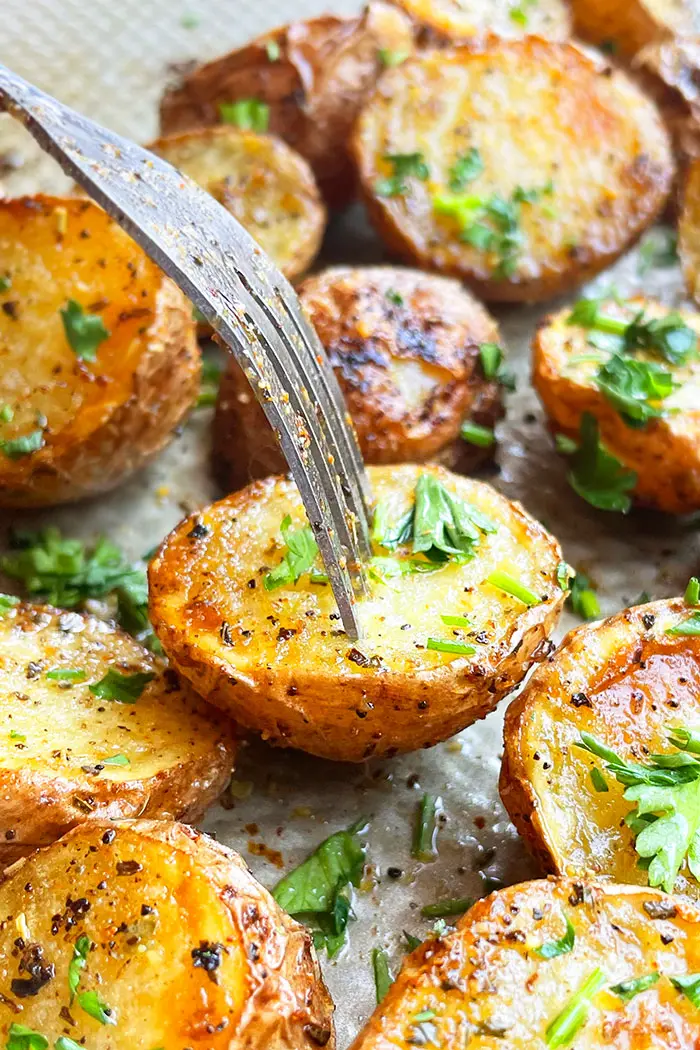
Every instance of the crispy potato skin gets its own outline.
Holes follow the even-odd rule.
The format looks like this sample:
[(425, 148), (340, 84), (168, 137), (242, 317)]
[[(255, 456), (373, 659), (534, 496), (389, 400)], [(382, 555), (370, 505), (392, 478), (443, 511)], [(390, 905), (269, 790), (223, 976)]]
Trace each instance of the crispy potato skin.
[[(669, 636), (665, 631), (686, 619), (691, 611), (680, 598), (634, 607), (596, 624), (582, 626), (570, 632), (550, 661), (538, 668), (523, 691), (507, 709), (504, 734), (505, 748), (500, 781), (501, 798), (518, 830), (546, 869), (571, 876), (586, 875), (645, 886), (647, 874), (638, 868), (633, 836), (623, 819), (634, 806), (623, 799), (624, 788), (607, 773), (608, 793), (596, 792), (590, 779), (590, 768), (603, 764), (594, 756), (572, 747), (582, 730), (590, 733), (625, 757), (638, 760), (644, 754), (674, 752), (667, 739), (667, 726), (696, 725), (700, 690), (700, 638)], [(684, 868), (676, 883), (676, 892), (700, 900), (700, 886)], [(584, 694), (585, 703), (571, 702), (576, 694)]]
[(148, 147), (208, 190), (247, 230), (290, 280), (297, 278), (310, 266), (319, 250), (325, 227), (326, 211), (312, 172), (306, 161), (278, 137), (240, 130), (231, 126), (203, 128), (160, 138)]
[[(0, 249), (2, 274), (10, 277), (11, 285), (0, 297), (0, 403), (14, 410), (13, 421), (2, 424), (1, 440), (25, 436), (37, 427), (37, 415), (46, 417), (42, 449), (13, 460), (0, 451), (0, 507), (46, 506), (77, 500), (111, 489), (161, 451), (196, 398), (199, 382), (199, 362), (191, 307), (183, 295), (103, 211), (86, 199), (39, 196), (0, 201)], [(60, 313), (70, 298), (99, 314), (111, 336), (99, 346), (95, 362), (79, 359), (66, 340)]]
[[(331, 1002), (322, 981), (309, 934), (278, 907), (269, 893), (254, 880), (239, 855), (190, 828), (170, 821), (138, 821), (85, 823), (7, 871), (0, 885), (0, 911), (11, 918), (0, 927), (0, 981), (9, 994), (15, 980), (25, 978), (16, 939), (28, 930), (35, 953), (40, 947), (44, 963), (52, 963), (56, 974), (35, 994), (21, 998), (21, 1022), (51, 1039), (66, 1034), (99, 1050), (147, 1050), (154, 1045), (169, 1049), (201, 1046), (211, 1050), (316, 1050), (321, 1045), (335, 1049)], [(97, 988), (117, 1024), (101, 1025), (81, 1009), (79, 997), (70, 1005), (71, 1026), (64, 1017), (70, 1002), (68, 971), (77, 939), (87, 935), (92, 945), (80, 975), (78, 992)], [(199, 950), (218, 952), (218, 965), (211, 972), (197, 962)], [(14, 1015), (6, 1008), (0, 1019), (0, 1032), (6, 1037)]]
[[(295, 527), (306, 522), (295, 486), (281, 477), (258, 481), (184, 521), (171, 533), (150, 566), (151, 619), (171, 661), (208, 701), (235, 715), (237, 722), (275, 744), (295, 747), (325, 758), (358, 762), (372, 756), (386, 756), (435, 744), (489, 712), (524, 675), (531, 662), (541, 657), (542, 645), (559, 617), (563, 596), (554, 576), (561, 556), (557, 542), (517, 504), (511, 503), (486, 484), (453, 475), (438, 466), (369, 467), (375, 497), (389, 500), (398, 515), (411, 505), (418, 475), (429, 472), (499, 525), (498, 531), (481, 544), (476, 559), (462, 565), (453, 563), (436, 573), (391, 579), (392, 586), (370, 581), (370, 597), (357, 606), (364, 636), (355, 646), (338, 629), (338, 616), (330, 588), (311, 584), (307, 575), (297, 585), (266, 592), (263, 575), (281, 560), (279, 525), (288, 513)], [(477, 655), (459, 658), (422, 648), (428, 635), (446, 636), (438, 612), (449, 608), (472, 618)], [(484, 582), (491, 571), (505, 566), (544, 598), (531, 609)]]
[(675, 36), (691, 36), (700, 32), (700, 13), (695, 0), (626, 0), (622, 3), (617, 0), (570, 0), (575, 32), (586, 40), (596, 44), (614, 44), (615, 53), (630, 58), (647, 45), (665, 40)]
[[(4, 731), (0, 744), (0, 866), (55, 839), (79, 822), (141, 816), (192, 821), (199, 818), (225, 787), (233, 767), (235, 740), (231, 724), (202, 702), (182, 680), (124, 632), (96, 618), (39, 605), (20, 604), (0, 618), (0, 701)], [(148, 671), (157, 675), (134, 704), (107, 702), (93, 695), (87, 686), (103, 678), (111, 668), (125, 674)], [(70, 685), (45, 678), (48, 670), (77, 669), (86, 672), (84, 681)], [(127, 758), (129, 766), (100, 766), (101, 762), (117, 753)]]
[[(347, 402), (366, 464), (437, 461), (455, 470), (468, 472), (493, 453), (494, 446), (482, 450), (459, 438), (460, 426), (467, 416), (491, 428), (504, 415), (500, 383), (484, 378), (479, 355), (479, 344), (501, 339), (495, 319), (455, 281), (395, 267), (335, 267), (307, 279), (299, 289), (300, 299), (325, 348)], [(232, 361), (220, 387), (214, 426), (214, 467), (227, 490), (239, 488), (256, 478), (287, 471), (286, 461), (242, 370)]]
[(459, 42), (493, 33), (501, 37), (519, 37), (527, 35), (536, 35), (552, 39), (568, 39), (571, 29), (571, 17), (564, 0), (541, 0), (528, 8), (524, 25), (512, 16), (513, 6), (511, 0), (493, 0), (487, 5), (478, 0), (399, 0), (392, 0), (414, 20), (419, 28), (419, 40), (422, 45), (444, 42)]
[[(325, 198), (335, 208), (343, 205), (356, 194), (356, 179), (346, 146), (357, 113), (385, 68), (379, 55), (382, 50), (409, 53), (413, 50), (413, 31), (411, 21), (393, 6), (373, 0), (357, 18), (343, 18), (327, 15), (278, 28), (239, 50), (196, 68), (165, 94), (160, 105), (161, 131), (167, 133), (220, 123), (219, 104), (255, 96), (270, 106), (270, 131), (283, 138), (310, 162)], [(272, 62), (267, 51), (269, 43), (279, 47), (279, 58)]]
[[(666, 399), (666, 406), (680, 410), (651, 421), (644, 428), (631, 428), (597, 388), (594, 379), (598, 366), (595, 362), (570, 365), (568, 360), (586, 351), (585, 329), (565, 323), (571, 311), (567, 308), (547, 318), (536, 334), (533, 346), (533, 384), (545, 408), (552, 431), (577, 438), (582, 413), (588, 412), (598, 419), (601, 441), (628, 468), (637, 472), (638, 478), (634, 496), (636, 503), (673, 514), (685, 514), (700, 507), (700, 412), (697, 392), (700, 385), (700, 364), (694, 360), (685, 366), (668, 366), (683, 387)], [(632, 309), (644, 309), (647, 316), (664, 316), (670, 311), (653, 300), (631, 299)], [(681, 312), (686, 323), (700, 333), (700, 316), (687, 312)], [(606, 310), (616, 311), (615, 304), (606, 304)]]
[(688, 167), (685, 182), (678, 228), (679, 239), (678, 247), (687, 290), (696, 303), (700, 304), (700, 158), (692, 161)]
[[(402, 259), (427, 269), (458, 276), (488, 300), (539, 301), (568, 290), (607, 266), (625, 250), (664, 208), (674, 171), (668, 136), (654, 105), (625, 74), (608, 68), (573, 46), (530, 37), (512, 41), (498, 40), (420, 54), (384, 75), (356, 124), (353, 145), (364, 197), (375, 226), (389, 248)], [(536, 201), (520, 205), (519, 229), (523, 238), (512, 275), (501, 274), (498, 252), (488, 252), (462, 241), (460, 225), (453, 217), (435, 213), (432, 196), (449, 193), (450, 170), (457, 157), (467, 149), (478, 149), (485, 169), (463, 192), (488, 200), (497, 195), (509, 202), (518, 188), (542, 194)], [(421, 153), (430, 172), (425, 182), (409, 176), (403, 196), (381, 196), (377, 191), (378, 181), (393, 173), (386, 155)]]
[[(407, 1050), (416, 1044), (416, 1017), (430, 1011), (434, 1045), (460, 1047), (470, 1042), (479, 1047), (506, 1046), (511, 1050), (547, 1050), (546, 1030), (597, 967), (602, 968), (610, 985), (657, 971), (675, 976), (695, 973), (700, 965), (700, 910), (687, 902), (650, 890), (561, 879), (528, 882), (503, 889), (476, 903), (460, 921), (455, 931), (440, 939), (430, 939), (407, 958), (398, 977), (350, 1050)], [(581, 1050), (599, 1050), (612, 1046), (640, 1050), (670, 1050), (697, 1045), (697, 1008), (665, 978), (634, 999), (631, 1006), (605, 988), (594, 998), (583, 1026), (577, 1030), (575, 1046)], [(574, 950), (550, 959), (540, 960), (533, 949), (562, 938), (568, 919), (575, 929)], [(653, 919), (647, 910), (667, 910), (669, 918)]]

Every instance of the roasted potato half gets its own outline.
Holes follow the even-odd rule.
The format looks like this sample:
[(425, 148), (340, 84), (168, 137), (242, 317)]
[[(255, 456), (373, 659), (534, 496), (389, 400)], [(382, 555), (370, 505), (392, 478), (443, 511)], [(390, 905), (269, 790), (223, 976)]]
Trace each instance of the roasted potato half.
[(689, 164), (685, 183), (678, 229), (679, 238), (678, 247), (687, 290), (696, 302), (700, 304), (700, 157)]
[(0, 200), (0, 506), (21, 507), (49, 505), (77, 500), (112, 488), (161, 450), (196, 398), (199, 382), (199, 362), (191, 306), (176, 287), (106, 213), (87, 199), (40, 196)]
[(350, 1050), (408, 1050), (415, 1045), (536, 1050), (574, 1045), (581, 1050), (601, 1050), (608, 1047), (652, 1047), (663, 1050), (695, 1046), (698, 1029), (698, 1007), (692, 1003), (700, 961), (700, 910), (691, 904), (651, 890), (562, 879), (524, 883), (503, 889), (476, 903), (448, 935), (428, 940), (407, 958), (399, 975)]
[(296, 279), (311, 265), (319, 249), (325, 228), (326, 211), (311, 170), (306, 161), (278, 138), (228, 126), (204, 128), (158, 139), (148, 147), (208, 190), (246, 229), (289, 279)]
[[(603, 448), (617, 460), (620, 477), (635, 502), (676, 515), (700, 508), (700, 361), (696, 352), (700, 317), (694, 313), (673, 311), (651, 300), (638, 298), (623, 302), (616, 300), (585, 301), (550, 316), (537, 332), (533, 346), (533, 384), (545, 408), (554, 432), (581, 444), (594, 456), (595, 450), (581, 434), (583, 421), (593, 416)], [(586, 499), (585, 478), (579, 479), (578, 490)], [(591, 475), (591, 487), (595, 487), (595, 476)]]
[[(325, 583), (296, 488), (291, 481), (277, 477), (259, 481), (187, 519), (170, 534), (149, 567), (151, 620), (169, 658), (202, 695), (275, 744), (295, 747), (326, 758), (356, 762), (436, 744), (487, 713), (523, 677), (559, 617), (564, 594), (557, 580), (560, 546), (537, 522), (486, 484), (451, 474), (439, 466), (406, 465), (368, 468), (377, 504), (374, 529), (376, 557), (369, 568), (370, 595), (356, 607), (363, 635), (355, 645), (343, 634), (330, 587)], [(455, 521), (479, 521), (462, 558), (447, 557), (434, 546), (424, 522), (441, 505)], [(297, 572), (288, 557), (288, 537), (296, 548), (305, 547), (304, 567)], [(505, 581), (508, 592), (492, 581)]]
[(679, 169), (674, 198), (678, 197), (678, 189), (682, 187), (687, 166), (690, 160), (700, 154), (700, 37), (687, 38), (674, 38), (650, 44), (634, 56), (633, 67), (646, 90), (655, 100), (670, 132)]
[[(479, 352), (484, 343), (498, 356), (499, 331), (496, 322), (478, 302), (455, 281), (410, 270), (391, 267), (336, 267), (306, 279), (299, 291), (301, 301), (329, 356), (352, 416), (365, 462), (374, 464), (436, 460), (453, 469), (470, 471), (493, 452), (493, 426), (503, 416), (502, 389), (490, 359)], [(221, 483), (231, 491), (253, 479), (288, 470), (285, 459), (242, 370), (232, 361), (221, 383), (214, 426), (214, 464)], [(488, 429), (477, 432), (481, 447), (460, 438), (460, 428), (466, 418)]]
[(287, 141), (311, 164), (324, 196), (333, 207), (343, 205), (355, 194), (356, 180), (346, 145), (357, 113), (386, 66), (396, 56), (408, 55), (413, 50), (413, 28), (409, 19), (394, 6), (372, 0), (360, 15), (351, 19), (327, 15), (278, 28), (242, 48), (194, 69), (167, 91), (161, 103), (161, 129), (164, 134), (217, 124), (228, 115), (232, 102), (255, 100), (269, 107), (269, 130)]
[[(589, 734), (620, 757), (621, 762), (653, 766), (651, 755), (684, 755), (672, 742), (678, 729), (699, 729), (700, 639), (687, 632), (699, 617), (678, 598), (634, 607), (605, 620), (570, 631), (549, 663), (538, 668), (519, 697), (508, 708), (505, 725), (505, 748), (500, 785), (501, 795), (513, 822), (548, 870), (567, 875), (593, 875), (636, 885), (647, 885), (661, 871), (659, 859), (649, 871), (640, 866), (646, 840), (637, 840), (642, 824), (629, 823), (638, 806), (600, 757), (581, 748), (582, 734)], [(680, 851), (678, 875), (674, 883), (673, 868), (662, 874), (668, 888), (700, 900), (700, 884), (688, 866), (685, 849)]]
[(190, 828), (173, 822), (140, 820), (115, 823), (97, 821), (76, 827), (57, 842), (12, 866), (0, 884), (0, 985), (3, 990), (0, 1030), (8, 1046), (28, 1032), (38, 1040), (30, 1045), (69, 1048), (86, 1045), (99, 1050), (174, 1050), (200, 1046), (209, 1050), (316, 1050), (322, 1046), (333, 1048), (332, 1006), (319, 972), (309, 934), (278, 907), (269, 893), (256, 882), (238, 855)]
[(195, 821), (223, 790), (232, 772), (235, 746), (232, 728), (226, 719), (198, 699), (189, 686), (123, 631), (95, 617), (24, 603), (9, 607), (0, 618), (0, 703), (2, 710), (0, 741), (0, 864), (53, 841), (78, 822), (141, 816)]
[(463, 41), (493, 33), (503, 37), (518, 37), (526, 35), (535, 35), (553, 39), (566, 39), (570, 35), (571, 25), (570, 12), (564, 0), (538, 0), (534, 3), (515, 4), (510, 0), (491, 0), (487, 4), (481, 0), (392, 0), (416, 22), (420, 30), (420, 39), (423, 44), (438, 43), (444, 41)]
[(647, 45), (682, 36), (692, 36), (700, 33), (700, 8), (695, 0), (590, 0), (570, 0), (576, 33), (591, 42), (611, 48), (614, 53), (630, 58)]
[(622, 72), (612, 71), (574, 46), (533, 37), (509, 41), (492, 38), (486, 43), (420, 53), (384, 75), (357, 122), (353, 144), (364, 196), (376, 228), (391, 250), (418, 266), (461, 277), (487, 300), (540, 301), (565, 291), (606, 267), (626, 249), (663, 208), (674, 176), (668, 135), (652, 102)]

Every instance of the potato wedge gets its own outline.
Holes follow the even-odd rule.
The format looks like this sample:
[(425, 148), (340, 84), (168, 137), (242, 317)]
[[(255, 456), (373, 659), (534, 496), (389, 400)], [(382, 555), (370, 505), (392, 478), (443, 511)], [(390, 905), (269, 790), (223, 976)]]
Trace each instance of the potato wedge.
[(700, 33), (700, 8), (695, 0), (589, 0), (570, 0), (576, 33), (585, 39), (596, 44), (610, 46), (615, 54), (630, 57), (647, 45), (681, 36), (690, 36)]
[[(632, 472), (630, 489), (634, 502), (674, 514), (684, 514), (700, 507), (700, 360), (691, 353), (684, 363), (672, 364), (656, 347), (631, 353), (622, 352), (622, 374), (617, 374), (619, 354), (591, 345), (589, 340), (607, 339), (599, 329), (568, 323), (573, 311), (569, 307), (549, 317), (537, 332), (533, 346), (533, 384), (543, 404), (553, 431), (577, 441), (584, 416), (595, 417), (603, 446), (619, 461), (621, 471)], [(678, 332), (696, 341), (700, 328), (700, 316), (693, 313), (672, 311), (649, 299), (636, 298), (624, 303), (612, 300), (599, 302), (598, 314), (625, 328), (642, 312), (641, 339), (657, 319), (679, 324)], [(644, 369), (648, 366), (656, 371), (650, 377), (628, 376), (627, 367)], [(648, 382), (652, 385), (629, 396), (627, 383)], [(671, 384), (677, 384), (665, 398), (656, 395), (669, 389)]]
[(492, 33), (506, 38), (535, 35), (551, 39), (568, 39), (571, 29), (571, 15), (564, 0), (538, 0), (534, 3), (518, 3), (511, 0), (450, 0), (392, 0), (420, 26), (420, 42), (425, 45), (447, 41), (460, 42)]
[(296, 279), (310, 266), (319, 250), (325, 227), (326, 212), (312, 173), (307, 163), (280, 139), (228, 126), (199, 129), (158, 139), (148, 147), (208, 190), (247, 230), (289, 279)]
[[(687, 993), (673, 982), (696, 977), (700, 964), (700, 910), (687, 902), (650, 890), (562, 879), (528, 882), (506, 888), (476, 903), (447, 936), (429, 940), (407, 958), (399, 975), (350, 1050), (407, 1050), (416, 1045), (534, 1050), (575, 1045), (578, 1050), (602, 1050), (609, 1047), (646, 1047), (664, 1050), (694, 1046), (698, 1030), (698, 1010)], [(571, 946), (556, 950), (570, 930)], [(543, 958), (537, 954), (546, 944), (551, 955)]]
[[(460, 438), (460, 427), (466, 418), (491, 429), (503, 414), (500, 382), (485, 375), (478, 345), (500, 342), (497, 322), (455, 281), (395, 267), (335, 267), (306, 279), (299, 290), (301, 302), (318, 333), (335, 370), (354, 423), (365, 463), (382, 463), (438, 461), (451, 468), (468, 472), (493, 453), (495, 444), (479, 447)], [(230, 492), (259, 477), (287, 471), (286, 461), (243, 372), (233, 361), (221, 383), (214, 426), (214, 465), (221, 482)]]
[(663, 208), (672, 183), (673, 167), (668, 135), (654, 106), (624, 74), (608, 68), (573, 46), (530, 37), (509, 42), (495, 38), (481, 45), (425, 52), (384, 75), (356, 124), (353, 147), (370, 216), (388, 247), (402, 258), (422, 267), (459, 276), (488, 300), (539, 301), (563, 292), (606, 267), (626, 249)]
[[(564, 595), (555, 576), (561, 553), (557, 542), (517, 504), (509, 502), (488, 485), (448, 473), (443, 467), (410, 465), (368, 468), (383, 525), (375, 524), (382, 536), (414, 505), (416, 486), (444, 491), (490, 518), (496, 530), (478, 539), (473, 560), (425, 564), (407, 543), (400, 558), (377, 544), (384, 557), (372, 563), (369, 597), (357, 607), (364, 637), (353, 645), (342, 632), (331, 589), (304, 572), (298, 582), (270, 588), (283, 574), (285, 549), (279, 530), (289, 514), (293, 530), (306, 522), (297, 490), (289, 480), (272, 478), (257, 482), (185, 520), (167, 538), (149, 569), (151, 620), (169, 658), (202, 695), (271, 742), (332, 759), (352, 761), (413, 750), (439, 742), (484, 715), (524, 676), (559, 616)], [(486, 581), (487, 576), (503, 569), (529, 590), (531, 606)], [(442, 624), (441, 614), (467, 616), (473, 626), (460, 629)], [(458, 653), (431, 649), (430, 637), (456, 645)], [(426, 514), (432, 504), (432, 494), (421, 505)]]
[(195, 400), (198, 391), (199, 363), (191, 307), (181, 292), (102, 210), (87, 199), (40, 196), (0, 200), (0, 507), (44, 506), (77, 500), (112, 488), (161, 450)]
[(192, 70), (164, 94), (160, 108), (161, 130), (166, 134), (221, 122), (221, 105), (254, 98), (269, 106), (269, 130), (289, 142), (311, 165), (324, 195), (332, 206), (342, 206), (355, 194), (356, 182), (346, 145), (358, 111), (386, 66), (382, 56), (409, 54), (413, 48), (413, 25), (403, 13), (379, 0), (371, 0), (361, 15), (350, 19), (327, 15), (278, 28), (242, 48)]
[[(692, 612), (681, 599), (668, 599), (629, 609), (605, 620), (570, 631), (549, 663), (538, 668), (519, 697), (508, 707), (505, 725), (505, 749), (500, 783), (501, 797), (516, 827), (547, 869), (570, 876), (587, 874), (637, 885), (648, 885), (650, 874), (639, 866), (633, 830), (624, 821), (635, 809), (635, 802), (623, 798), (624, 787), (606, 769), (606, 762), (574, 745), (580, 741), (582, 732), (589, 733), (628, 761), (648, 763), (647, 755), (680, 753), (668, 740), (672, 727), (699, 727), (700, 638), (667, 633), (688, 621)], [(700, 885), (684, 862), (675, 883), (675, 892), (700, 900)], [(591, 769), (598, 769), (608, 790), (604, 790), (597, 774), (591, 779)]]
[(678, 247), (687, 290), (696, 303), (700, 304), (700, 157), (689, 162), (684, 187), (678, 229), (679, 240)]
[[(0, 703), (2, 711), (0, 739), (0, 865), (39, 846), (50, 843), (78, 822), (140, 816), (197, 820), (225, 787), (233, 767), (235, 743), (231, 724), (193, 694), (191, 687), (124, 632), (97, 618), (24, 602), (8, 609), (0, 618)], [(116, 688), (108, 688), (116, 675)], [(93, 691), (107, 677), (107, 684)]]
[(177, 822), (140, 821), (86, 823), (9, 869), (0, 885), (0, 980), (3, 992), (0, 1032), (9, 1047), (14, 1025), (20, 1024), (58, 1048), (87, 1045), (95, 1050), (180, 1050), (183, 1046), (211, 1050), (318, 1050), (319, 1045), (333, 1049), (332, 1005), (321, 978), (309, 934), (278, 907), (269, 893), (255, 881), (238, 854)]

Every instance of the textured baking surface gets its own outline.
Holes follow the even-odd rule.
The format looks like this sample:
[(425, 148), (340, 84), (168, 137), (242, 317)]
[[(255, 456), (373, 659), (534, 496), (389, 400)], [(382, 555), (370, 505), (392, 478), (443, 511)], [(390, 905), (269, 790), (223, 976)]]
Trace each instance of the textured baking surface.
[[(357, 895), (349, 945), (338, 959), (322, 963), (336, 1003), (340, 1050), (344, 1050), (375, 1003), (370, 957), (372, 947), (386, 946), (396, 969), (402, 956), (402, 930), (418, 935), (427, 933), (431, 922), (420, 917), (420, 906), (442, 898), (480, 895), (497, 880), (511, 882), (537, 873), (505, 815), (497, 794), (502, 719), (498, 713), (445, 744), (407, 757), (357, 768), (337, 765), (252, 745), (242, 750), (237, 773), (237, 794), (250, 794), (229, 810), (214, 806), (203, 826), (242, 853), (261, 882), (270, 887), (324, 837), (365, 815), (370, 821), (368, 854), (373, 885)], [(349, 12), (357, 7), (352, 1), (272, 0), (124, 0), (118, 5), (106, 0), (33, 0), (3, 0), (0, 60), (121, 132), (146, 142), (155, 132), (155, 106), (170, 63), (214, 55), (289, 16), (299, 17), (326, 9)], [(518, 392), (509, 399), (507, 421), (501, 425), (500, 473), (492, 479), (507, 495), (517, 498), (561, 539), (566, 558), (593, 578), (605, 613), (612, 613), (647, 591), (652, 598), (678, 594), (700, 561), (697, 525), (645, 514), (607, 516), (583, 505), (565, 485), (565, 467), (552, 450), (535, 397), (527, 382), (529, 337), (547, 309), (503, 309), (498, 316), (519, 380)], [(186, 512), (218, 495), (208, 467), (210, 414), (199, 411), (153, 466), (109, 497), (83, 507), (45, 514), (3, 515), (2, 527), (56, 522), (69, 534), (90, 537), (104, 532), (135, 557), (153, 546)], [(51, 168), (31, 161), (38, 151), (4, 117), (0, 121), (0, 193), (56, 184)], [(635, 252), (597, 281), (597, 286), (657, 295), (672, 304), (681, 301), (680, 272), (675, 268), (639, 273)], [(446, 822), (439, 834), (439, 859), (422, 865), (409, 857), (415, 809), (424, 790), (443, 797)], [(325, 254), (329, 261), (375, 261), (382, 253), (354, 215), (336, 222)], [(402, 878), (389, 878), (388, 866), (403, 870)]]

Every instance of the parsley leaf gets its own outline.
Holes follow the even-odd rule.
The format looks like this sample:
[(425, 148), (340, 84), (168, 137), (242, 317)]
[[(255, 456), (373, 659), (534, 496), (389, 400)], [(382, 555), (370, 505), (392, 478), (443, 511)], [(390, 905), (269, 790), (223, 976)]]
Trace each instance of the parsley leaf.
[(80, 1007), (89, 1015), (104, 1025), (116, 1025), (117, 1021), (113, 1011), (100, 997), (96, 990), (92, 990), (77, 993), (77, 1001)]
[(633, 504), (630, 494), (637, 482), (637, 474), (624, 466), (600, 441), (598, 422), (592, 415), (584, 412), (580, 425), (580, 443), (571, 453), (571, 467), (568, 477), (569, 482), (578, 495), (594, 507), (603, 510), (627, 513)]
[(68, 982), (70, 993), (70, 1004), (72, 1004), (77, 992), (81, 972), (86, 965), (87, 959), (91, 946), (90, 938), (84, 934), (79, 937), (74, 946), (73, 955), (68, 967)]
[(118, 754), (105, 758), (99, 759), (99, 764), (104, 766), (121, 767), (130, 767), (130, 760), (123, 754)]
[(624, 1001), (629, 1001), (637, 995), (651, 987), (657, 983), (661, 975), (656, 971), (640, 977), (624, 981), (610, 987), (610, 991)]
[(657, 268), (674, 266), (678, 261), (677, 243), (678, 239), (676, 232), (669, 228), (658, 228), (649, 232), (640, 247), (637, 269), (637, 273), (642, 276), (652, 268)]
[(197, 408), (212, 406), (216, 403), (223, 367), (222, 362), (218, 359), (207, 357), (202, 360), (200, 387), (200, 392), (196, 404)]
[(423, 553), (433, 560), (444, 561), (446, 556), (456, 556), (463, 559), (473, 558), (482, 533), (490, 534), (497, 532), (497, 526), (473, 507), (469, 506), (448, 490), (432, 474), (424, 474), (419, 477), (415, 491), (415, 503), (413, 515), (413, 553)]
[(685, 620), (673, 627), (667, 629), (665, 633), (669, 635), (685, 636), (692, 637), (700, 635), (700, 611), (695, 611)]
[(515, 391), (515, 377), (503, 367), (504, 357), (503, 350), (498, 344), (487, 342), (479, 345), (479, 352), (482, 370), (485, 378), (490, 380), (495, 378), (506, 390)]
[(434, 861), (437, 857), (437, 846), (438, 816), (442, 809), (442, 800), (437, 796), (425, 792), (417, 808), (412, 847), (412, 857), (424, 862)]
[(277, 62), (280, 58), (281, 51), (279, 43), (276, 40), (272, 39), (266, 42), (265, 48), (267, 57), (270, 62)]
[(698, 343), (697, 333), (685, 323), (681, 315), (677, 312), (668, 313), (665, 317), (644, 320), (643, 310), (634, 319), (625, 333), (625, 344), (628, 351), (639, 349), (656, 352), (670, 364), (681, 365), (696, 356)]
[(386, 68), (393, 68), (402, 64), (409, 56), (409, 51), (395, 50), (381, 48), (378, 51), (378, 56), (382, 65)]
[(568, 916), (565, 916), (566, 928), (565, 932), (562, 937), (554, 941), (543, 943), (540, 947), (535, 949), (535, 953), (539, 958), (547, 960), (569, 953), (573, 950), (575, 942), (575, 930)]
[(364, 868), (366, 853), (366, 845), (362, 838), (367, 826), (365, 821), (359, 821), (346, 830), (338, 832), (323, 841), (305, 861), (281, 880), (273, 890), (273, 895), (278, 904), (291, 915), (302, 920), (316, 931), (314, 939), (317, 946), (325, 946), (329, 956), (335, 955), (345, 941), (346, 929), (351, 913), (350, 888), (359, 886)]
[(155, 672), (136, 672), (127, 675), (110, 668), (105, 676), (99, 681), (90, 685), (88, 690), (98, 698), (128, 704), (136, 703), (145, 689), (146, 685), (156, 677)]
[(690, 1001), (694, 1006), (700, 1009), (700, 974), (690, 974), (678, 977), (671, 977), (671, 981), (675, 988), (683, 993)]
[(429, 177), (429, 169), (421, 152), (404, 154), (385, 154), (383, 159), (392, 167), (392, 174), (388, 177), (382, 178), (375, 183), (375, 191), (379, 196), (390, 197), (402, 196), (407, 192), (408, 186), (405, 179), (412, 177), (425, 182)]
[(13, 595), (0, 593), (0, 619), (19, 603), (19, 598)]
[(14, 461), (39, 450), (44, 447), (44, 433), (42, 428), (37, 428), (28, 434), (12, 439), (8, 439), (0, 441), (0, 448), (6, 457)]
[(310, 570), (318, 554), (318, 548), (310, 526), (304, 526), (294, 530), (291, 529), (291, 517), (287, 514), (281, 524), (281, 532), (287, 548), (280, 563), (263, 578), (264, 588), (269, 591), (279, 587), (296, 583), (301, 576)]
[(268, 130), (270, 113), (270, 106), (258, 98), (245, 98), (230, 102), (219, 103), (219, 116), (222, 122), (233, 125), (243, 130), (250, 130), (258, 132), (264, 132)]
[(483, 426), (469, 419), (465, 419), (461, 425), (460, 430), (460, 437), (468, 443), (480, 448), (487, 448), (492, 446), (496, 440), (493, 428)]
[(387, 953), (383, 950), (375, 947), (372, 951), (372, 963), (375, 986), (377, 1004), (382, 1002), (394, 981), (389, 968), (389, 962)]
[(462, 191), (467, 184), (475, 180), (484, 170), (484, 165), (479, 150), (475, 148), (470, 149), (458, 155), (449, 171), (449, 188), (456, 193)]
[(591, 621), (598, 619), (601, 614), (599, 601), (588, 577), (580, 572), (576, 572), (571, 584), (570, 594), (567, 600), (572, 612), (584, 620)]
[(75, 355), (82, 360), (95, 361), (97, 356), (97, 350), (101, 343), (109, 338), (110, 333), (99, 315), (87, 313), (77, 301), (69, 299), (65, 307), (60, 310), (66, 338)]
[(619, 353), (611, 356), (599, 369), (595, 378), (596, 385), (627, 425), (634, 427), (644, 426), (650, 419), (664, 416), (664, 410), (661, 402), (681, 386), (675, 381), (671, 372), (662, 365), (638, 359)]
[(65, 1036), (60, 1036), (56, 1041), (55, 1046), (55, 1050), (84, 1050), (84, 1047), (70, 1038)]
[(494, 570), (487, 578), (487, 582), (498, 589), (514, 597), (530, 608), (541, 603), (542, 599), (518, 580), (502, 570)]
[(421, 916), (428, 918), (437, 918), (453, 916), (462, 914), (471, 908), (474, 903), (474, 898), (458, 898), (456, 899), (445, 899), (429, 905), (424, 906), (421, 910)]
[(600, 968), (596, 968), (553, 1021), (548, 1026), (546, 1030), (546, 1042), (550, 1050), (556, 1050), (569, 1045), (580, 1028), (584, 1025), (587, 1018), (591, 1002), (604, 985), (606, 980), (605, 975)]
[(49, 1044), (48, 1039), (36, 1031), (24, 1025), (13, 1022), (10, 1026), (8, 1033), (8, 1040), (6, 1044), (6, 1050), (46, 1050)]

